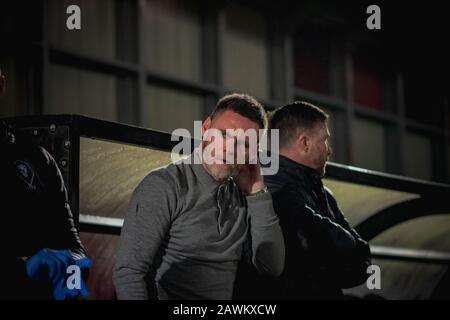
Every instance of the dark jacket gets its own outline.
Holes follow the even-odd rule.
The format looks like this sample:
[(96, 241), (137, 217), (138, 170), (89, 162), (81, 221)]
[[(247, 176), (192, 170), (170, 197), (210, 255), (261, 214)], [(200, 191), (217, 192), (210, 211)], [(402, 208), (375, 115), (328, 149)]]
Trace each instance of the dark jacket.
[(271, 289), (278, 298), (295, 299), (338, 299), (343, 298), (342, 289), (356, 286), (364, 282), (368, 276), (366, 270), (370, 263), (370, 249), (368, 245), (348, 223), (331, 192), (324, 187), (320, 176), (318, 172), (295, 162), (280, 155), (280, 168), (276, 175), (264, 177), (273, 198), (274, 208), (279, 217), (281, 226), (284, 234), (286, 247), (286, 259), (284, 272), (276, 284), (276, 289)]
[(70, 249), (75, 260), (85, 257), (86, 253), (74, 224), (73, 217), (68, 203), (66, 190), (62, 176), (54, 159), (45, 149), (37, 145), (17, 142), (15, 144), (3, 138), (0, 142), (0, 201), (1, 205), (0, 242), (1, 249), (0, 272), (2, 276), (2, 288), (0, 298), (34, 298), (51, 298), (51, 288), (39, 287), (27, 279), (25, 271), (25, 260), (44, 248), (57, 249)]

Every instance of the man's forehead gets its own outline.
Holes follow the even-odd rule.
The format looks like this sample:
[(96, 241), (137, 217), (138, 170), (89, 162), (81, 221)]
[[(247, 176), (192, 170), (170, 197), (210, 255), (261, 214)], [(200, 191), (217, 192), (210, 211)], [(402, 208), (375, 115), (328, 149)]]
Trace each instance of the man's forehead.
[(211, 126), (220, 130), (235, 129), (243, 129), (244, 131), (248, 129), (253, 129), (257, 130), (260, 129), (258, 124), (255, 122), (233, 111), (229, 110), (225, 110), (215, 116), (212, 122)]

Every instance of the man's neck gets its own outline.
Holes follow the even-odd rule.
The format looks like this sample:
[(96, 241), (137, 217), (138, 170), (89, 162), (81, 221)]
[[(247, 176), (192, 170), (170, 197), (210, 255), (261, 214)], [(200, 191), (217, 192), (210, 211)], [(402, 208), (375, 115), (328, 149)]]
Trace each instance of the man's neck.
[(315, 171), (316, 172), (318, 171), (309, 165), (303, 159), (299, 159), (299, 157), (295, 154), (282, 150), (280, 150), (279, 154), (284, 157), (287, 158), (292, 161), (307, 168)]
[(290, 152), (287, 150), (280, 150), (279, 154), (287, 158), (296, 163), (302, 165), (306, 167), (310, 167), (301, 159), (299, 159), (298, 155), (292, 152)]

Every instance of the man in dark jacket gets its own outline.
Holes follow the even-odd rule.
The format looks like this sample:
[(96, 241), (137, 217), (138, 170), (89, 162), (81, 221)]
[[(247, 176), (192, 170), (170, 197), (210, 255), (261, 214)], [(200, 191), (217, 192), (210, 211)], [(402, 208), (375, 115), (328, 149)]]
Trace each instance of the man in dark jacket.
[(277, 284), (277, 298), (296, 299), (343, 299), (342, 289), (362, 284), (368, 277), (366, 270), (370, 263), (370, 250), (368, 245), (347, 222), (331, 192), (324, 187), (321, 180), (325, 173), (326, 163), (332, 153), (328, 140), (330, 135), (327, 124), (327, 114), (317, 107), (305, 102), (295, 102), (275, 110), (270, 119), (271, 129), (278, 129), (280, 139), (279, 172), (275, 175), (266, 177), (267, 185), (273, 197), (274, 208), (280, 220), (286, 243), (286, 256), (285, 269)]

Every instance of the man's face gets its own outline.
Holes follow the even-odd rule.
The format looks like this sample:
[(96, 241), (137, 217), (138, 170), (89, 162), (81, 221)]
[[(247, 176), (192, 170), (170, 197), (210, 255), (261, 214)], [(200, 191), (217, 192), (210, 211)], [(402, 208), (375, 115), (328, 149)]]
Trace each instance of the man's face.
[[(250, 142), (248, 137), (240, 137), (227, 134), (227, 129), (241, 129), (245, 131), (249, 129), (256, 131), (256, 136), (260, 128), (258, 124), (247, 118), (231, 110), (227, 110), (217, 114), (212, 121), (209, 117), (203, 124), (203, 133), (210, 129), (217, 129), (209, 132), (216, 132), (221, 135), (221, 139), (216, 140), (213, 135), (210, 141), (202, 141), (202, 147), (204, 151), (208, 146), (212, 152), (203, 152), (203, 165), (210, 175), (217, 181), (223, 181), (232, 176), (236, 176), (245, 164), (238, 163), (237, 158), (238, 149), (245, 153), (245, 158), (248, 164), (248, 156)], [(213, 159), (207, 159), (213, 161), (206, 161), (205, 157), (209, 157), (209, 153)], [(227, 163), (226, 159), (233, 159), (232, 163)]]
[(325, 175), (326, 163), (329, 159), (331, 155), (332, 151), (329, 142), (330, 133), (327, 124), (323, 122), (317, 124), (311, 129), (310, 136), (310, 143), (308, 155), (308, 162), (312, 168), (319, 172), (323, 176)]

